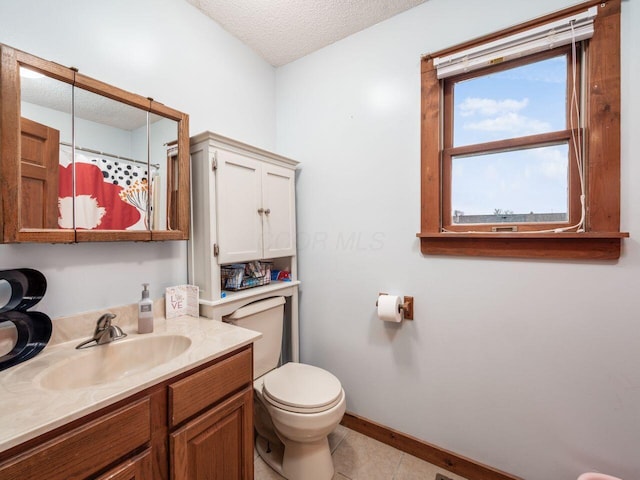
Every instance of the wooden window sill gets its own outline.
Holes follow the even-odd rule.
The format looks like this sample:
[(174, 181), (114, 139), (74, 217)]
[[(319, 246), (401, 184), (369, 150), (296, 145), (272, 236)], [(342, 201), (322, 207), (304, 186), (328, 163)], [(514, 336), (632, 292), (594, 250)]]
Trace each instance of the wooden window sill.
[(429, 255), (478, 256), (553, 259), (577, 259), (608, 260), (620, 258), (621, 239), (630, 237), (628, 232), (538, 233), (516, 232), (500, 233), (485, 232), (471, 233), (467, 232), (455, 233), (446, 232), (438, 233), (427, 233), (423, 232), (416, 235), (420, 238), (422, 254)]

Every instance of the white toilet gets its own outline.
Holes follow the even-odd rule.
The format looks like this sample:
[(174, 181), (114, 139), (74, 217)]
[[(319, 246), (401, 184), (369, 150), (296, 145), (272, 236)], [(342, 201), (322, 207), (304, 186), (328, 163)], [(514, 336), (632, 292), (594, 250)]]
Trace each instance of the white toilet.
[(249, 304), (226, 317), (224, 321), (262, 333), (263, 337), (254, 343), (254, 422), (257, 433), (256, 447), (263, 460), (280, 474), (290, 480), (329, 480), (333, 477), (334, 469), (327, 437), (336, 427), (342, 418), (346, 407), (345, 394), (338, 379), (330, 373), (320, 368), (300, 363), (287, 363), (278, 367), (282, 347), (285, 297), (274, 297)]

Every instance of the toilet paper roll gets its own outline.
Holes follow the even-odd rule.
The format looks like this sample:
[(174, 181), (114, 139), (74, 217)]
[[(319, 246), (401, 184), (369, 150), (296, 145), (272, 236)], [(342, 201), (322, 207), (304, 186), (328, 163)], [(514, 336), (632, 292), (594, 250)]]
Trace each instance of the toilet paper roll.
[(402, 319), (402, 315), (400, 312), (400, 306), (402, 303), (401, 297), (392, 295), (380, 295), (378, 298), (378, 303), (377, 312), (380, 319), (384, 321), (399, 323)]

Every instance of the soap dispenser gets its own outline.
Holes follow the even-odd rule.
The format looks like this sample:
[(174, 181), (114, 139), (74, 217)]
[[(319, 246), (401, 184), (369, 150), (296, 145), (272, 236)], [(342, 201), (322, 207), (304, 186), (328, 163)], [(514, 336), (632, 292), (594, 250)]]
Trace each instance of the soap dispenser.
[(153, 301), (149, 298), (148, 283), (144, 283), (143, 286), (142, 296), (138, 306), (138, 333), (142, 334), (153, 332)]

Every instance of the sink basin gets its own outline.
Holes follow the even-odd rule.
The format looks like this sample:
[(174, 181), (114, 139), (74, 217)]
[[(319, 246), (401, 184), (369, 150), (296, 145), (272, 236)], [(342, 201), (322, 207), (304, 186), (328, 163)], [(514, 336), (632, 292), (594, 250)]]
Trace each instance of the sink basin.
[(81, 388), (102, 384), (113, 381), (148, 370), (172, 360), (187, 350), (191, 344), (191, 339), (185, 336), (177, 335), (160, 335), (154, 336), (130, 338), (80, 351), (74, 351), (69, 357), (59, 361), (46, 369), (39, 376), (39, 383), (41, 387), (51, 390), (63, 390)]

